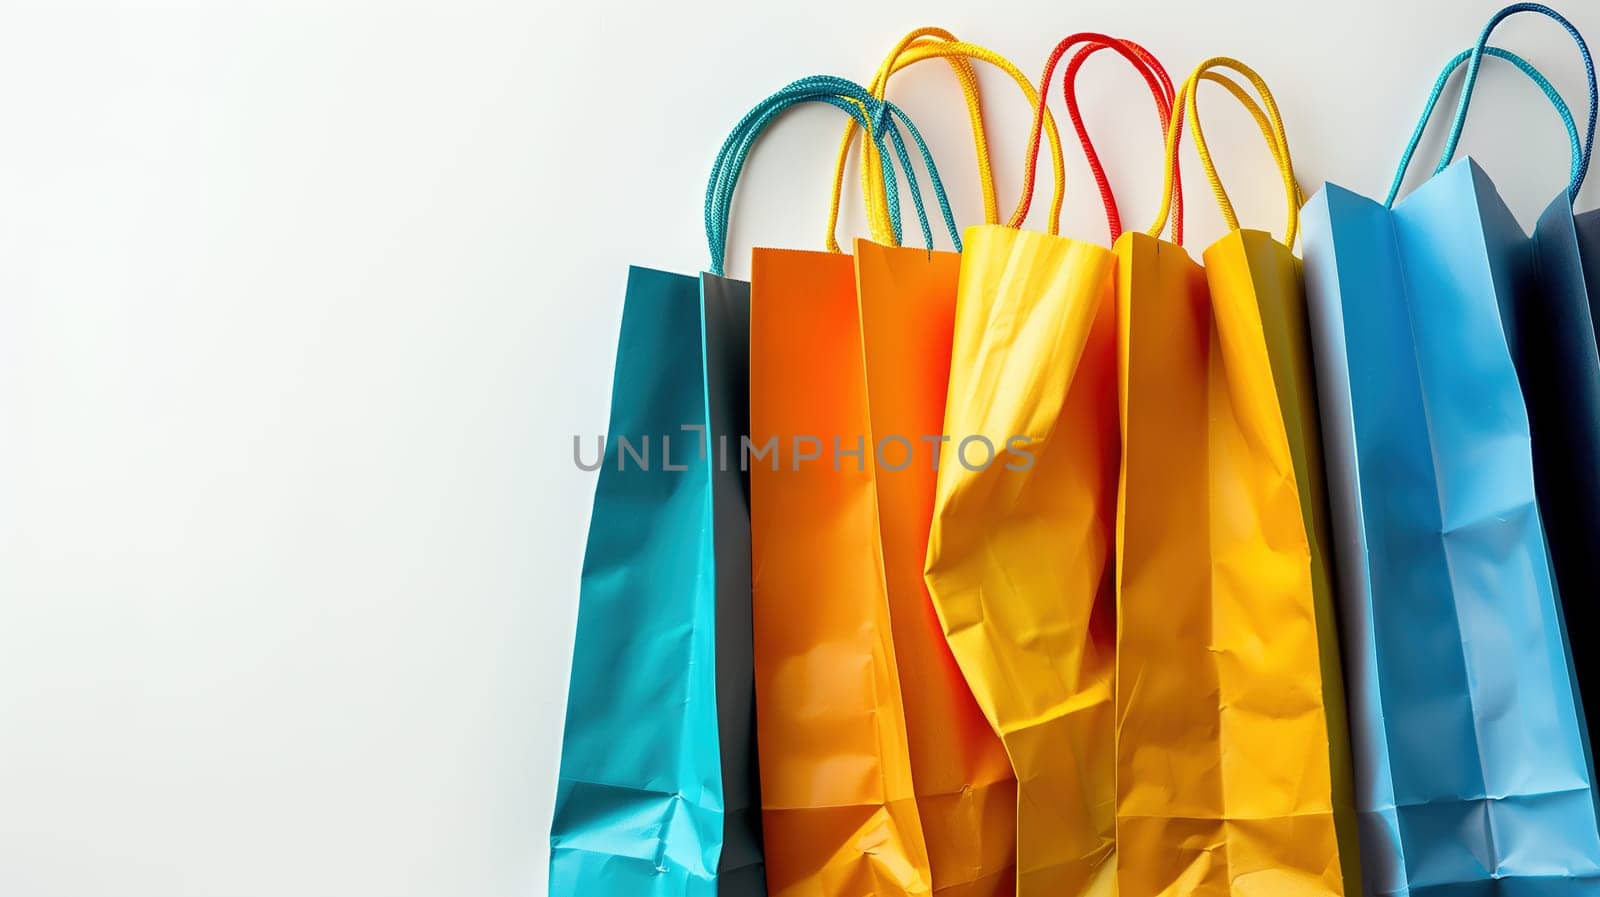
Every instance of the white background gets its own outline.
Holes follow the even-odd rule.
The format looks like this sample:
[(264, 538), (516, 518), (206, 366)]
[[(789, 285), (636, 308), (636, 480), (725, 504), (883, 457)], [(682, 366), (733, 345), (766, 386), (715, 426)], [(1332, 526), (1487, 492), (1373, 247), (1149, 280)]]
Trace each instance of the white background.
[[(4, 5), (0, 32), (0, 896), (540, 895), (592, 475), (573, 469), (570, 435), (603, 432), (626, 264), (694, 271), (707, 265), (699, 213), (709, 161), (726, 131), (751, 104), (794, 77), (825, 71), (865, 80), (903, 31), (934, 23), (1009, 55), (1032, 78), (1059, 37), (1088, 28), (1143, 41), (1180, 77), (1205, 55), (1234, 54), (1257, 67), (1277, 91), (1307, 192), (1329, 179), (1380, 197), (1438, 65), (1470, 41), (1499, 0), (1348, 0), (1310, 5), (1262, 0), (1037, 0), (987, 12), (950, 0), (879, 9), (862, 2), (603, 4), (312, 2)], [(816, 106), (785, 117), (755, 153), (735, 210), (733, 274), (751, 243), (819, 246), (839, 114)], [(1526, 222), (1565, 183), (1566, 149), (1555, 119), (1526, 80), (1491, 62), (1465, 142)], [(1132, 226), (1144, 226), (1158, 191), (1157, 131), (1141, 81), (1106, 53), (1083, 71), (1082, 100)], [(965, 119), (949, 73), (933, 62), (903, 73), (890, 90), (928, 133), (964, 223), (980, 215)], [(1245, 224), (1281, 230), (1282, 201), (1253, 125), (1212, 87), (1201, 106)], [(984, 72), (1002, 206), (1014, 203), (1028, 109), (1007, 80)], [(1555, 25), (1521, 17), (1497, 39), (1542, 65), (1582, 113), (1579, 57)], [(1078, 152), (1069, 147), (1068, 234), (1104, 240), (1098, 201)], [(1194, 247), (1221, 235), (1220, 222), (1187, 147)], [(1569, 0), (1567, 14), (1600, 41), (1600, 6)]]

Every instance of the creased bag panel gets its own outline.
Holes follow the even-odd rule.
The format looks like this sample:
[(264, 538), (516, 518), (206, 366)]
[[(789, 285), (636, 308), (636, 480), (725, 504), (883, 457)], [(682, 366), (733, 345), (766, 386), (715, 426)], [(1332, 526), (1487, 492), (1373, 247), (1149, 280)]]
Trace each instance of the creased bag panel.
[(749, 282), (704, 273), (700, 275), (707, 431), (706, 443), (712, 492), (712, 533), (716, 564), (715, 648), (718, 722), (724, 807), (724, 827), (718, 873), (718, 897), (747, 897), (766, 894), (756, 749), (754, 678), (752, 648), (750, 537), (748, 477), (737, 462), (740, 439), (749, 433)]
[[(715, 644), (715, 561), (710, 532), (711, 495), (708, 465), (678, 428), (685, 423), (705, 425), (706, 413), (699, 282), (694, 278), (640, 268), (630, 269), (615, 374), (605, 463), (600, 472), (582, 575), (577, 629), (552, 839), (550, 893), (610, 897), (716, 897), (724, 810), (717, 722)], [(620, 457), (619, 436), (639, 446), (647, 435), (653, 445), (650, 469)], [(663, 469), (662, 435), (672, 435), (674, 471)]]
[(948, 647), (922, 576), (936, 485), (939, 442), (927, 440), (942, 434), (960, 261), (959, 254), (879, 245), (869, 240), (856, 240), (854, 248), (872, 439), (877, 452), (875, 476), (882, 546), (896, 662), (901, 677), (914, 791), (928, 850), (935, 893), (944, 897), (1010, 897), (1015, 894), (1016, 785), (1002, 744), (981, 712)]
[(1331, 794), (1345, 894), (1361, 894), (1359, 845), (1354, 806), (1352, 760), (1334, 589), (1331, 532), (1316, 383), (1301, 263), (1289, 248), (1264, 231), (1238, 230), (1207, 249), (1204, 259), (1214, 308), (1224, 303), (1261, 334), (1270, 371), (1259, 374), (1274, 387), (1290, 456), (1310, 561), (1322, 702), (1326, 718)]
[(1123, 449), (1118, 525), (1116, 728), (1118, 893), (1224, 895), (1230, 893), (1230, 865), (1235, 854), (1223, 807), (1228, 774), (1219, 749), (1226, 733), (1220, 709), (1228, 685), (1218, 664), (1211, 573), (1209, 434), (1212, 325), (1204, 272), (1181, 248), (1138, 234), (1126, 234), (1116, 243), (1120, 402)]
[(1600, 595), (1600, 430), (1600, 353), (1594, 296), (1600, 295), (1600, 275), (1600, 214), (1590, 212), (1575, 218), (1565, 191), (1544, 210), (1533, 233), (1534, 266), (1502, 310), (1529, 417), (1540, 512), (1548, 537), (1569, 640), (1579, 647), (1571, 653), (1589, 729), (1600, 723), (1600, 653), (1588, 647), (1600, 615), (1594, 597)]
[(1427, 182), (1393, 210), (1330, 185), (1306, 208), (1307, 283), (1317, 354), (1339, 562), (1363, 859), (1370, 894), (1471, 893), (1582, 894), (1600, 889), (1600, 848), (1589, 771), (1533, 483), (1528, 419), (1508, 347), (1502, 300), (1529, 269), (1531, 246), (1477, 166), (1466, 159)]
[(776, 440), (766, 461), (750, 457), (757, 719), (768, 885), (775, 897), (841, 897), (930, 893), (928, 858), (914, 796), (900, 685), (895, 664), (878, 531), (864, 371), (853, 261), (848, 255), (760, 249), (753, 253), (751, 323), (751, 434), (758, 450)]
[(1300, 306), (1301, 281), (1291, 252), (1262, 232), (1235, 231), (1206, 250), (1204, 260), (1212, 320), (1210, 427), (1212, 590), (1216, 660), (1222, 673), (1224, 803), (1229, 823), (1248, 837), (1231, 832), (1230, 872), (1236, 893), (1270, 882), (1272, 889), (1321, 894), (1343, 894), (1345, 857), (1339, 843), (1333, 775), (1334, 737), (1330, 735), (1325, 650), (1337, 655), (1337, 634), (1322, 624), (1333, 613), (1325, 575), (1311, 546), (1307, 510), (1282, 397), (1293, 388), (1293, 373), (1285, 369), (1282, 385), (1274, 366), (1291, 367), (1292, 359), (1282, 356), (1275, 365), (1261, 307)]
[[(958, 296), (944, 432), (953, 437), (942, 456), (926, 572), (927, 585), (953, 652), (982, 709), (1006, 746), (1018, 784), (1018, 893), (1024, 897), (1112, 894), (1114, 789), (1111, 690), (1114, 631), (1111, 579), (1117, 452), (1115, 392), (1115, 332), (1110, 253), (1102, 248), (1054, 236), (986, 225), (967, 229)], [(962, 441), (985, 437), (998, 451), (996, 462), (975, 471), (960, 462)], [(1004, 453), (1009, 439), (1024, 436), (1031, 464)], [(983, 458), (983, 443), (972, 441), (966, 454), (975, 468)]]

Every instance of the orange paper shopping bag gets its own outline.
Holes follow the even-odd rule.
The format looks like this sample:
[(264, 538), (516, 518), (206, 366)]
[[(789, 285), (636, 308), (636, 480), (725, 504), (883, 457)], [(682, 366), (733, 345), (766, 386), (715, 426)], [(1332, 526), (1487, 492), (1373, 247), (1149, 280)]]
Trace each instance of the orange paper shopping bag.
[[(878, 528), (896, 667), (900, 677), (914, 793), (928, 851), (934, 893), (943, 897), (1010, 897), (1015, 894), (1016, 795), (1010, 762), (950, 653), (923, 579), (949, 373), (960, 256), (858, 240), (854, 242), (856, 288), (878, 511)], [(1032, 105), (1036, 99), (1028, 77), (1005, 59), (934, 28), (909, 33), (885, 60), (869, 87), (881, 97), (893, 72), (920, 60), (944, 58), (952, 64), (969, 99), (987, 222), (998, 221), (981, 112), (969, 58), (989, 62), (1009, 75)], [(881, 157), (867, 141), (862, 150), (863, 193), (875, 230), (882, 232), (888, 222), (882, 200)], [(1051, 122), (1052, 162), (1061, 166), (1057, 137)], [(835, 180), (836, 191), (842, 183), (845, 158), (841, 154)], [(850, 122), (846, 148), (857, 130)]]
[[(859, 894), (916, 895), (931, 894), (931, 871), (913, 788), (899, 674), (896, 669), (877, 528), (877, 508), (853, 258), (835, 253), (758, 249), (752, 255), (750, 440), (742, 453), (751, 481), (753, 611), (758, 735), (769, 892), (775, 897), (846, 897)], [(954, 241), (957, 237), (931, 159), (924, 156)], [(887, 242), (898, 242), (892, 213)], [(909, 172), (909, 160), (901, 150), (902, 169)]]
[[(767, 871), (770, 894), (863, 893), (926, 893), (927, 859), (903, 767), (904, 737), (893, 678), (862, 667), (876, 663), (884, 673), (892, 673), (892, 657), (870, 627), (853, 633), (835, 625), (810, 602), (773, 603), (756, 592), (751, 610), (762, 795), (772, 801), (763, 813), (765, 843), (778, 849), (780, 860)], [(708, 440), (706, 447), (721, 469), (751, 472), (752, 580), (761, 576), (762, 556), (773, 562), (765, 569), (810, 582), (816, 570), (795, 568), (793, 558), (769, 551), (774, 539), (788, 540), (804, 534), (774, 530), (771, 522), (794, 516), (820, 525), (806, 492), (810, 484), (871, 500), (848, 480), (814, 480), (807, 463), (821, 457), (818, 437), (789, 439), (784, 449), (762, 435), (776, 416), (825, 433), (841, 411), (847, 420), (851, 411), (816, 399), (837, 372), (859, 370), (859, 353), (845, 359), (787, 356), (772, 339), (774, 316), (751, 314), (748, 332), (764, 348), (755, 354), (750, 383), (755, 395), (774, 383), (773, 372), (817, 364), (818, 382), (752, 403), (763, 416), (752, 438)], [(796, 81), (764, 101), (742, 119), (723, 146), (706, 196), (707, 228), (714, 274), (723, 272), (729, 214), (742, 165), (762, 131), (788, 108), (805, 101), (832, 104), (858, 119), (880, 151), (893, 153), (908, 181), (925, 243), (934, 240), (903, 137), (915, 141), (953, 238), (956, 232), (933, 160), (910, 118), (855, 83), (825, 75)], [(877, 561), (871, 554), (863, 566), (826, 568), (817, 587), (821, 595), (852, 587)], [(828, 297), (837, 268), (799, 266), (795, 269), (820, 299)], [(787, 761), (789, 749), (830, 750), (836, 762), (822, 769), (798, 768)], [(780, 461), (793, 466), (800, 488), (761, 486), (756, 471), (778, 473)], [(812, 721), (863, 719), (882, 723), (874, 732), (857, 725), (846, 734), (811, 728)], [(854, 326), (855, 316), (834, 317), (840, 306), (825, 301), (811, 327)], [(899, 240), (898, 191), (892, 178), (885, 188), (891, 240)], [(819, 336), (809, 343), (824, 356), (836, 348)], [(795, 846), (831, 849), (835, 856), (795, 851)], [(853, 530), (847, 525), (826, 533), (851, 538)], [(771, 272), (772, 265), (757, 259), (755, 273)], [(769, 273), (761, 282), (769, 289), (774, 281)]]

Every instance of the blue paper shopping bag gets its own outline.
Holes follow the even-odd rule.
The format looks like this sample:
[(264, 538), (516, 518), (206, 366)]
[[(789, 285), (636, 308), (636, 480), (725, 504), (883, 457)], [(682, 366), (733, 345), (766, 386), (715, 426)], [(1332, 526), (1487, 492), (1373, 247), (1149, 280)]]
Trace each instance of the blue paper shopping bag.
[[(759, 131), (796, 102), (817, 101), (836, 105), (859, 119), (886, 158), (890, 145), (906, 173), (912, 165), (896, 119), (911, 132), (946, 209), (931, 157), (908, 118), (852, 82), (820, 75), (795, 82), (761, 103), (733, 129), (714, 165), (705, 200), (713, 273), (687, 276), (633, 266), (628, 274), (609, 420), (586, 548), (551, 844), (549, 892), (553, 897), (761, 897), (766, 894), (755, 743), (748, 479), (739, 455), (748, 430), (749, 283), (721, 276), (729, 206), (740, 169)], [(892, 175), (886, 175), (885, 192), (895, 234), (899, 233), (899, 203)], [(919, 193), (912, 191), (925, 236), (932, 236)]]
[[(1600, 292), (1600, 235), (1592, 232), (1599, 220), (1594, 211), (1575, 218), (1572, 205), (1590, 161), (1595, 130), (1597, 95), (1593, 62), (1582, 36), (1562, 19), (1581, 52), (1588, 76), (1588, 124), (1584, 145), (1574, 155), (1572, 184), (1552, 201), (1538, 219), (1522, 269), (1512, 288), (1499, 294), (1506, 334), (1528, 411), (1536, 489), (1568, 632), (1590, 632), (1597, 616), (1594, 602), (1600, 597), (1600, 405), (1600, 364), (1594, 298)], [(1600, 718), (1600, 653), (1579, 650), (1572, 659), (1589, 722)], [(1461, 105), (1447, 143), (1446, 160), (1458, 143), (1466, 106), (1475, 84), (1476, 68), (1469, 68)], [(1440, 91), (1435, 89), (1389, 193), (1391, 204)], [(1527, 5), (1509, 8), (1501, 17)]]
[[(1571, 189), (1556, 197), (1538, 219), (1533, 236), (1531, 271), (1503, 306), (1510, 345), (1529, 413), (1536, 487), (1569, 634), (1585, 646), (1600, 617), (1600, 486), (1600, 301), (1600, 210), (1574, 217), (1572, 202), (1577, 194), (1577, 179)], [(1574, 664), (1588, 724), (1600, 724), (1600, 651), (1575, 650)], [(1589, 68), (1589, 129), (1580, 164), (1587, 165), (1594, 138), (1596, 98), (1593, 64)]]
[[(1393, 207), (1327, 184), (1303, 212), (1306, 278), (1335, 532), (1365, 885), (1370, 895), (1600, 895), (1600, 843), (1592, 769), (1535, 476), (1535, 439), (1515, 359), (1520, 302), (1559, 287), (1560, 274), (1544, 270), (1548, 224), (1530, 238), (1522, 231), (1481, 169), (1469, 159), (1448, 165)], [(1587, 164), (1568, 110), (1542, 76), (1518, 61), (1541, 84), (1566, 122), (1573, 145), (1572, 194)], [(1521, 3), (1494, 17), (1471, 56), (1475, 74), (1491, 27), (1511, 12), (1547, 8)], [(1545, 217), (1564, 216), (1569, 250), (1576, 248), (1565, 194)]]
[(1600, 653), (1589, 648), (1600, 617), (1600, 456), (1600, 308), (1600, 219), (1595, 211), (1574, 218), (1568, 193), (1553, 201), (1538, 220), (1533, 237), (1532, 274), (1505, 309), (1509, 341), (1529, 411), (1536, 486), (1569, 635), (1581, 647), (1572, 654), (1588, 725), (1600, 725)]

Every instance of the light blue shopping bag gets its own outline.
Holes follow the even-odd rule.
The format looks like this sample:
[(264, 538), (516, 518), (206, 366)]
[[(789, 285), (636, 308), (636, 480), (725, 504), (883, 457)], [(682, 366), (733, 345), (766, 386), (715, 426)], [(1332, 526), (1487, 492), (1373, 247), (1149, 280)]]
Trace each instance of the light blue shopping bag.
[[(923, 232), (931, 245), (931, 231), (900, 128), (908, 130), (920, 151), (948, 225), (954, 222), (932, 159), (915, 127), (898, 109), (844, 79), (818, 75), (795, 82), (758, 105), (733, 130), (714, 165), (704, 208), (713, 272), (687, 276), (633, 266), (628, 276), (608, 427), (586, 547), (551, 845), (549, 892), (553, 897), (761, 897), (766, 894), (755, 747), (748, 480), (739, 463), (740, 439), (748, 434), (749, 283), (722, 276), (728, 210), (741, 168), (759, 132), (784, 111), (799, 102), (823, 102), (843, 108), (868, 129), (887, 159), (890, 145), (909, 180)], [(895, 232), (899, 235), (899, 202), (893, 175), (885, 174), (885, 191)]]
[[(1549, 224), (1531, 238), (1522, 231), (1482, 170), (1469, 159), (1450, 164), (1455, 135), (1436, 174), (1399, 203), (1380, 203), (1328, 184), (1303, 212), (1306, 279), (1333, 512), (1366, 890), (1374, 895), (1600, 895), (1600, 845), (1592, 767), (1535, 478), (1532, 430), (1514, 355), (1518, 303), (1560, 278), (1539, 269)], [(1540, 83), (1566, 122), (1573, 147), (1572, 184), (1545, 216), (1573, 228), (1570, 204), (1588, 162), (1565, 103), (1531, 67), (1514, 59)], [(1472, 54), (1469, 74), (1475, 76), (1490, 30), (1508, 14), (1529, 9), (1566, 21), (1537, 4), (1516, 4), (1493, 17)], [(1470, 91), (1456, 114), (1458, 132)]]

